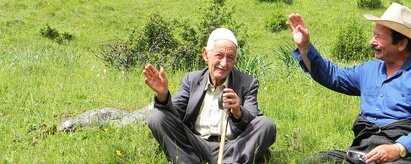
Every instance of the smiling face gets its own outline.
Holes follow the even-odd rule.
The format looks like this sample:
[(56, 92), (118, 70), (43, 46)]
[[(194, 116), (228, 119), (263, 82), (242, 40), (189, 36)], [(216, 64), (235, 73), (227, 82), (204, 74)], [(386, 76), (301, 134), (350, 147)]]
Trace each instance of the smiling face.
[(374, 35), (370, 42), (371, 47), (375, 50), (375, 57), (382, 60), (387, 61), (385, 62), (389, 61), (394, 58), (392, 57), (398, 53), (397, 49), (397, 45), (394, 45), (393, 43), (391, 31), (390, 29), (382, 25), (378, 24), (377, 23), (374, 31)]
[(216, 86), (223, 84), (225, 80), (228, 76), (234, 67), (235, 64), (237, 60), (237, 48), (232, 42), (228, 40), (216, 40), (207, 52), (207, 50), (206, 46), (202, 50), (202, 54), (203, 58), (208, 64), (211, 79), (211, 83)]

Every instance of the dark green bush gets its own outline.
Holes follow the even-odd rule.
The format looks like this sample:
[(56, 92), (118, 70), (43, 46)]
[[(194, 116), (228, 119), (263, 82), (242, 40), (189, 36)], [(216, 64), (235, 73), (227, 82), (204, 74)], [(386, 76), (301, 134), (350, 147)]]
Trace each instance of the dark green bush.
[(59, 36), (59, 32), (56, 29), (52, 28), (47, 24), (46, 27), (42, 28), (40, 31), (41, 35), (52, 40), (53, 40)]
[(169, 21), (164, 20), (161, 16), (154, 14), (150, 16), (149, 22), (145, 25), (143, 29), (142, 34), (137, 34), (135, 30), (132, 30), (127, 41), (123, 41), (119, 40), (105, 44), (101, 45), (101, 52), (99, 56), (98, 56), (107, 66), (111, 66), (118, 69), (129, 69), (136, 66), (140, 66), (144, 67), (148, 63), (158, 66), (168, 67), (170, 63), (169, 61), (172, 60), (172, 52), (177, 48), (178, 44), (173, 35), (174, 25)]
[(154, 65), (159, 66), (160, 65), (164, 67), (168, 67), (171, 63), (169, 61), (172, 57), (172, 53), (174, 49), (176, 49), (178, 44), (176, 40), (173, 35), (174, 27), (173, 22), (165, 20), (160, 16), (156, 14), (152, 14), (149, 21), (144, 27), (142, 35), (137, 39), (136, 52), (137, 58), (141, 61), (143, 66), (147, 63), (150, 63)]
[[(143, 28), (142, 32), (138, 35), (135, 31), (131, 31), (128, 41), (122, 41), (118, 40), (114, 42), (110, 42), (101, 46), (101, 52), (98, 57), (104, 62), (106, 66), (111, 66), (121, 70), (122, 69), (129, 69), (138, 66), (143, 67), (149, 63), (157, 67), (161, 67), (170, 68), (175, 71), (181, 69), (191, 68), (195, 62), (192, 57), (201, 56), (199, 54), (200, 50), (195, 51), (192, 43), (185, 42), (184, 39), (195, 39), (195, 32), (189, 29), (179, 30), (179, 29), (189, 26), (183, 22), (170, 21), (163, 19), (160, 15), (152, 14), (147, 24)], [(174, 34), (181, 31), (184, 31), (182, 38), (177, 38)]]
[(333, 57), (339, 60), (346, 61), (357, 61), (361, 60), (368, 59), (372, 56), (372, 50), (370, 47), (363, 31), (364, 26), (354, 19), (356, 18), (351, 18), (346, 24), (341, 27), (338, 36), (336, 44), (332, 48)]
[(375, 9), (382, 8), (382, 0), (357, 0), (357, 4), (359, 8)]
[(40, 30), (40, 34), (45, 37), (54, 41), (59, 44), (63, 44), (67, 43), (75, 38), (75, 36), (74, 35), (67, 32), (60, 33), (59, 31), (53, 28), (48, 25), (45, 26), (47, 27), (45, 27)]
[(103, 61), (106, 66), (110, 66), (119, 69), (124, 69), (122, 68), (128, 69), (133, 67), (137, 65), (137, 62), (136, 49), (134, 41), (135, 30), (132, 30), (129, 37), (128, 41), (123, 41), (117, 38), (117, 40), (116, 41), (104, 44), (101, 45), (101, 53), (97, 57)]
[(270, 31), (273, 32), (278, 32), (282, 30), (287, 29), (287, 25), (286, 23), (288, 19), (286, 18), (288, 17), (280, 13), (276, 12), (277, 13), (272, 14), (272, 16), (267, 19), (265, 23), (266, 28)]

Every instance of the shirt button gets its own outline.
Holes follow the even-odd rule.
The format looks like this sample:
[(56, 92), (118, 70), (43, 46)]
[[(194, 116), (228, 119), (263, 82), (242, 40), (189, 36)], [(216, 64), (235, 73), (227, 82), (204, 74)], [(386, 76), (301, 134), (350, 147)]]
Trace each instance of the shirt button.
[(375, 121), (377, 121), (377, 118), (374, 118)]
[(383, 97), (383, 94), (380, 94), (380, 97)]
[(376, 108), (377, 111), (380, 111), (378, 110), (380, 109)]

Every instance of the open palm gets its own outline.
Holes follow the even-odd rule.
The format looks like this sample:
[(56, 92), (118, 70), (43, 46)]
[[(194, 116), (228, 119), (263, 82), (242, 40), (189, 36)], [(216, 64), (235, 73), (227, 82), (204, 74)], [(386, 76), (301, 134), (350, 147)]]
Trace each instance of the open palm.
[(287, 23), (288, 27), (292, 33), (294, 42), (298, 47), (300, 49), (306, 50), (310, 46), (310, 42), (309, 33), (307, 28), (302, 18), (299, 14), (291, 14), (289, 17), (291, 23)]
[(143, 72), (143, 73), (145, 77), (145, 82), (155, 93), (156, 91), (157, 96), (166, 96), (168, 93), (168, 80), (164, 72), (164, 70), (162, 67), (159, 72), (156, 68), (155, 69), (152, 65), (148, 64), (145, 68)]

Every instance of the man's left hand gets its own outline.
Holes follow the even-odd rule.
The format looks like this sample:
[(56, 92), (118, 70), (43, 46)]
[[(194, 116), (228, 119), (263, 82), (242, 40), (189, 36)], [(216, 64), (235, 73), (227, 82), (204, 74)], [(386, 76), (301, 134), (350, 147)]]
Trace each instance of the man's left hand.
[(382, 163), (391, 162), (396, 160), (400, 158), (400, 151), (398, 147), (394, 144), (387, 144), (385, 145), (381, 145), (373, 149), (373, 150), (366, 154), (367, 159), (366, 163), (370, 163), (373, 162), (378, 163)]
[(240, 107), (240, 103), (239, 98), (235, 92), (232, 89), (228, 88), (224, 88), (223, 98), (223, 102), (227, 104), (227, 105), (224, 106), (224, 109), (231, 109), (231, 112), (236, 119), (240, 119), (242, 115), (242, 113)]

